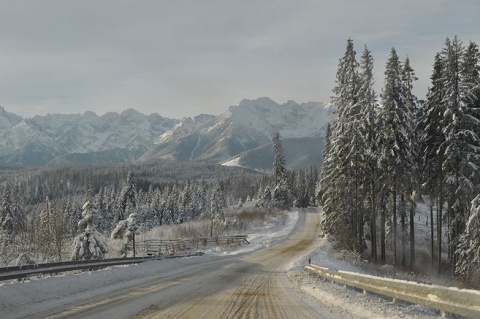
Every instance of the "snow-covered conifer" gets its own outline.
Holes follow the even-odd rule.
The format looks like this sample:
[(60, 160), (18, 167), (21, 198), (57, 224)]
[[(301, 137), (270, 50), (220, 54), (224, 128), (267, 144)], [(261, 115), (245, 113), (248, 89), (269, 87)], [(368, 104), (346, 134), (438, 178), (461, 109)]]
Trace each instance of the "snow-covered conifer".
[(78, 226), (81, 231), (81, 233), (75, 237), (72, 247), (73, 249), (72, 256), (72, 260), (83, 260), (102, 259), (108, 251), (108, 248), (105, 240), (103, 236), (95, 230), (93, 218), (95, 211), (94, 207), (90, 202), (86, 202), (82, 208), (82, 219), (79, 221)]
[[(419, 139), (421, 152), (421, 176), (423, 188), (430, 197), (431, 213), (430, 219), (433, 220), (433, 207), (436, 206), (437, 229), (437, 257), (441, 259), (442, 239), (442, 226), (441, 222), (443, 214), (442, 210), (443, 196), (444, 192), (443, 187), (443, 171), (442, 167), (444, 150), (443, 150), (445, 138), (442, 132), (444, 123), (445, 104), (444, 103), (444, 85), (443, 68), (444, 64), (442, 55), (437, 53), (434, 60), (431, 81), (432, 85), (429, 89), (426, 102), (423, 106), (422, 115), (419, 121), (419, 128), (421, 135)], [(434, 233), (433, 223), (431, 223), (431, 246), (432, 264), (434, 259)], [(441, 260), (439, 260), (437, 265), (441, 265)]]
[(442, 165), (446, 192), (449, 210), (448, 214), (451, 221), (449, 247), (449, 256), (455, 265), (458, 257), (454, 254), (460, 236), (465, 228), (470, 202), (478, 191), (477, 183), (479, 179), (480, 143), (480, 139), (477, 133), (480, 122), (476, 108), (471, 107), (475, 101), (475, 96), (472, 91), (476, 84), (472, 82), (472, 78), (463, 72), (468, 68), (464, 68), (464, 48), (460, 40), (456, 37), (451, 41), (447, 40), (443, 51), (444, 57), (444, 88), (443, 101), (445, 105), (443, 133), (445, 139), (443, 148), (444, 152), (444, 160)]
[(458, 257), (455, 270), (457, 275), (477, 282), (478, 284), (480, 281), (480, 205), (480, 195), (478, 195), (472, 200), (470, 214), (466, 224), (464, 233), (460, 237), (459, 242), (457, 246), (456, 253)]
[(416, 141), (412, 140), (414, 127), (413, 116), (411, 109), (408, 105), (409, 101), (406, 90), (405, 83), (402, 78), (402, 73), (403, 69), (395, 49), (396, 48), (392, 48), (385, 70), (385, 82), (381, 97), (382, 97), (382, 104), (379, 115), (379, 122), (381, 126), (379, 130), (381, 132), (379, 137), (380, 159), (383, 175), (383, 180), (385, 180), (391, 193), (393, 232), (393, 248), (395, 264), (397, 263), (397, 219), (398, 215), (397, 208), (397, 195), (404, 195), (408, 193), (412, 183), (413, 173), (411, 169), (415, 165), (414, 146)]
[(275, 186), (282, 185), (280, 184), (285, 184), (287, 177), (286, 164), (283, 152), (282, 142), (280, 138), (280, 134), (278, 132), (274, 134), (272, 139), (273, 151), (275, 159), (273, 166), (273, 173), (275, 181)]
[[(418, 141), (418, 136), (416, 132), (417, 124), (417, 99), (413, 92), (413, 82), (418, 80), (412, 67), (411, 67), (409, 58), (407, 57), (402, 68), (402, 81), (404, 88), (405, 111), (407, 118), (405, 125), (406, 133), (408, 137), (408, 146), (410, 149), (410, 167), (408, 171), (407, 181), (404, 188), (403, 201), (408, 199), (409, 211), (409, 222), (410, 262), (412, 266), (415, 262), (414, 231), (414, 223), (415, 201), (414, 196), (419, 188), (419, 183), (417, 178), (419, 174), (419, 169), (418, 164), (420, 160), (419, 156)], [(407, 236), (406, 213), (407, 206), (404, 202), (401, 214), (402, 232), (402, 265), (406, 266), (406, 246)]]
[(336, 106), (337, 117), (331, 128), (331, 132), (327, 142), (329, 146), (325, 147), (323, 170), (321, 183), (323, 190), (323, 202), (325, 210), (324, 228), (326, 232), (336, 234), (337, 238), (344, 237), (343, 248), (352, 249), (362, 253), (364, 248), (363, 226), (364, 222), (364, 208), (362, 196), (362, 179), (365, 174), (365, 136), (361, 129), (361, 121), (365, 104), (359, 99), (359, 94), (362, 83), (359, 73), (359, 65), (355, 57), (356, 53), (353, 47), (353, 41), (349, 38), (344, 56), (340, 61), (336, 79), (336, 85), (333, 91), (332, 103)]
[(21, 201), (18, 184), (15, 185), (12, 191), (7, 184), (3, 189), (0, 206), (0, 229), (6, 238), (2, 239), (10, 244), (14, 240), (16, 235), (20, 232), (26, 228), (26, 220)]
[(360, 118), (359, 122), (361, 135), (363, 139), (361, 158), (362, 158), (362, 172), (361, 179), (364, 199), (365, 211), (371, 213), (365, 217), (369, 221), (370, 227), (371, 249), (371, 256), (377, 262), (377, 231), (376, 227), (377, 221), (377, 203), (379, 184), (378, 173), (377, 131), (378, 103), (376, 93), (374, 89), (373, 66), (374, 59), (371, 53), (366, 46), (365, 46), (360, 62), (360, 86), (358, 94), (358, 102), (360, 106)]
[(26, 229), (26, 214), (24, 210), (24, 204), (21, 195), (20, 184), (16, 183), (13, 188), (12, 191), (12, 209), (13, 215), (15, 222), (14, 230), (16, 234)]
[(37, 236), (37, 241), (36, 243), (43, 255), (43, 258), (47, 258), (52, 255), (54, 238), (54, 219), (52, 214), (52, 210), (49, 198), (47, 196), (44, 202), (44, 206), (40, 214), (40, 222), (38, 227)]
[(286, 164), (283, 152), (282, 142), (280, 138), (280, 134), (278, 132), (273, 136), (272, 143), (273, 147), (273, 151), (275, 158), (273, 165), (274, 187), (273, 196), (279, 205), (284, 206), (289, 204), (290, 190), (288, 184), (287, 175)]
[(136, 202), (137, 192), (136, 183), (133, 172), (129, 170), (127, 177), (126, 182), (122, 189), (120, 193), (120, 202), (119, 213), (117, 217), (119, 221), (125, 219), (125, 211), (129, 203), (132, 207), (136, 207)]
[(225, 226), (225, 216), (224, 211), (226, 206), (226, 202), (223, 194), (221, 190), (219, 185), (216, 185), (213, 191), (211, 198), (211, 210), (210, 214), (211, 222), (211, 237), (216, 237), (221, 234)]
[[(127, 251), (128, 245), (132, 244), (135, 245), (135, 234), (138, 230), (137, 219), (137, 213), (131, 213), (126, 220), (119, 221), (114, 229), (111, 234), (111, 239), (121, 239), (125, 238), (126, 240), (125, 244), (121, 247), (120, 252), (121, 256), (127, 257)], [(134, 256), (135, 254), (135, 246), (134, 248)]]

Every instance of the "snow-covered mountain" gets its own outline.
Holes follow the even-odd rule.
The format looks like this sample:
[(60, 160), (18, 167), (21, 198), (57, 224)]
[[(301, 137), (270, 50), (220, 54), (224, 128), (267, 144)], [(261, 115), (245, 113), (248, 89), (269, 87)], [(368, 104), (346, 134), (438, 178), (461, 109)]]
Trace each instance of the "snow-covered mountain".
[(155, 139), (176, 124), (178, 120), (164, 118), (157, 114), (145, 115), (130, 108), (120, 114), (116, 113), (109, 113), (99, 116), (92, 112), (87, 112), (83, 114), (50, 114), (43, 116), (36, 116), (28, 120), (7, 112), (1, 107), (0, 112), (0, 164), (19, 166), (42, 165), (52, 162), (133, 162), (151, 148)]
[(273, 154), (271, 150), (271, 139), (274, 133), (279, 132), (282, 138), (287, 165), (292, 168), (301, 168), (320, 163), (326, 124), (333, 119), (333, 112), (322, 104), (313, 102), (301, 104), (290, 101), (281, 105), (268, 98), (260, 98), (256, 100), (245, 100), (218, 116), (204, 114), (180, 120), (165, 118), (157, 114), (145, 115), (130, 108), (121, 113), (109, 113), (99, 116), (93, 112), (87, 112), (83, 114), (51, 114), (25, 119), (0, 107), (0, 165), (27, 166), (66, 162), (89, 163), (101, 162), (128, 163), (139, 161), (144, 162), (162, 159), (170, 159), (178, 161), (199, 161), (243, 166), (256, 169), (269, 170), (273, 162)]
[(12, 113), (7, 112), (1, 105), (0, 107), (0, 129), (9, 129), (13, 127), (22, 121), (23, 119), (22, 117)]
[(270, 170), (273, 162), (273, 155), (271, 151), (271, 139), (274, 133), (279, 132), (283, 140), (285, 153), (291, 153), (286, 158), (288, 167), (307, 167), (311, 164), (319, 164), (321, 160), (321, 152), (323, 148), (323, 140), (327, 123), (333, 119), (333, 112), (322, 104), (313, 102), (301, 104), (290, 101), (281, 105), (268, 98), (260, 98), (256, 100), (243, 100), (240, 104), (230, 107), (225, 113), (211, 119), (205, 118), (189, 121), (184, 121), (162, 135), (156, 142), (156, 147), (151, 150), (141, 157), (140, 161), (148, 161), (158, 159), (171, 159), (179, 161), (198, 161), (222, 163), (229, 165), (238, 165), (252, 168)]

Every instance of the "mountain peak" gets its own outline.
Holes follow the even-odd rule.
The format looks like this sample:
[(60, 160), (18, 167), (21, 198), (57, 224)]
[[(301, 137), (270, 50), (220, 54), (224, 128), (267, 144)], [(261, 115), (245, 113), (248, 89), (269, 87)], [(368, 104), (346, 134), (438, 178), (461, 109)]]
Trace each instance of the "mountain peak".
[[(219, 163), (240, 156), (246, 152), (262, 147), (271, 154), (271, 139), (274, 133), (279, 132), (284, 139), (290, 139), (292, 145), (302, 144), (307, 141), (311, 142), (306, 149), (297, 149), (296, 157), (309, 159), (318, 157), (318, 148), (315, 157), (311, 153), (312, 144), (319, 143), (319, 147), (324, 135), (327, 123), (332, 120), (331, 112), (324, 108), (322, 103), (311, 102), (300, 104), (290, 100), (283, 104), (279, 104), (268, 97), (264, 97), (254, 100), (243, 99), (238, 105), (232, 106), (224, 113), (207, 121), (198, 123), (198, 117), (194, 121), (190, 118), (184, 119), (173, 128), (165, 133), (156, 140), (157, 148), (143, 156), (141, 160), (145, 161), (162, 158), (174, 159), (180, 161), (203, 161)], [(304, 162), (298, 158), (298, 162)]]
[(285, 104), (286, 106), (291, 107), (298, 107), (299, 105), (298, 103), (292, 100), (288, 100)]
[(0, 106), (0, 129), (8, 129), (13, 127), (22, 121), (23, 119), (22, 117), (12, 113), (7, 112), (3, 106)]
[(237, 105), (241, 107), (256, 105), (254, 106), (267, 106), (278, 105), (278, 103), (267, 97), (263, 97), (253, 100), (248, 99), (244, 99)]
[(98, 116), (95, 112), (91, 111), (87, 111), (85, 112), (84, 112), (82, 116), (85, 118), (90, 119), (96, 119)]
[(132, 108), (129, 108), (120, 113), (121, 118), (122, 117), (134, 117), (145, 116), (145, 115), (139, 112)]
[(228, 120), (237, 126), (242, 126), (253, 132), (257, 132), (269, 138), (269, 140), (274, 132), (280, 132), (284, 138), (314, 137), (323, 136), (324, 125), (332, 119), (328, 112), (324, 107), (322, 103), (314, 102), (299, 104), (293, 100), (289, 100), (283, 104), (279, 104), (267, 97), (263, 97), (255, 100), (243, 100), (236, 106), (230, 107), (229, 111), (221, 116), (225, 121)]

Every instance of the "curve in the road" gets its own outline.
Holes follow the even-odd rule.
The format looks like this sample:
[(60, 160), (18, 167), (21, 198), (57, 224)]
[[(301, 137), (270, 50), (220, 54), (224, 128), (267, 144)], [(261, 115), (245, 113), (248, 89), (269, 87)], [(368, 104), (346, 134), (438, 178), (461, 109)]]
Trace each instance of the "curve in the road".
[(196, 267), (167, 276), (163, 275), (157, 278), (153, 278), (149, 284), (130, 288), (126, 291), (117, 291), (91, 301), (86, 300), (65, 306), (61, 309), (49, 310), (48, 314), (55, 318), (227, 318), (343, 318), (341, 314), (327, 305), (300, 294), (293, 284), (288, 281), (286, 273), (291, 264), (304, 256), (318, 245), (319, 236), (320, 213), (314, 209), (301, 210), (299, 221), (301, 225), (293, 236), (280, 244), (248, 255), (225, 258), (213, 262), (201, 263)]

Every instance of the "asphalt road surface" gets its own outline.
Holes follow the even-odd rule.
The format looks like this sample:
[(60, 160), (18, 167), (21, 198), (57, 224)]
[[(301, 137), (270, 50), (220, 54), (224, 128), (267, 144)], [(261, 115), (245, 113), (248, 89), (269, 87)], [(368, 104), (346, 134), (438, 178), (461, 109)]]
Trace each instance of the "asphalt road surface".
[(70, 302), (66, 301), (62, 306), (37, 312), (26, 317), (35, 318), (162, 318), (267, 318), (342, 318), (340, 313), (319, 301), (298, 292), (297, 288), (287, 279), (286, 273), (291, 263), (303, 257), (318, 244), (320, 216), (319, 211), (314, 209), (300, 210), (298, 231), (281, 244), (246, 255), (219, 258), (213, 261), (203, 262), (191, 267), (160, 274), (140, 284), (133, 284), (127, 288), (107, 293), (103, 295)]

